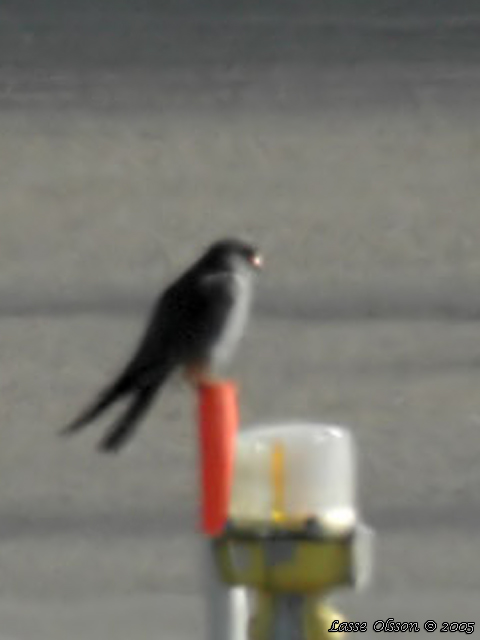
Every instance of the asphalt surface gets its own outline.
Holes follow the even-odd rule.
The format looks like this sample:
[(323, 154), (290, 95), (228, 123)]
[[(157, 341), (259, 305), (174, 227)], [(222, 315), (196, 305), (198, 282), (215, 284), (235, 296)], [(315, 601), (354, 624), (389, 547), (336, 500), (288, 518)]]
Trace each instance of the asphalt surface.
[(352, 620), (479, 621), (480, 347), (479, 169), (480, 12), (473, 3), (386, 3), (298, 5), (295, 11), (288, 3), (196, 8), (187, 2), (158, 6), (147, 2), (85, 3), (81, 7), (8, 1), (0, 7), (0, 477), (0, 616), (2, 640), (198, 638), (202, 620), (202, 587), (195, 510), (196, 480), (193, 399), (178, 380), (169, 386), (132, 445), (120, 456), (106, 459), (94, 450), (102, 424), (74, 440), (61, 440), (56, 433), (124, 361), (161, 286), (215, 237), (239, 232), (264, 246), (266, 261), (252, 326), (232, 371), (240, 383), (243, 425), (295, 418), (341, 423), (354, 429), (360, 461), (360, 498), (365, 521), (376, 529), (376, 571), (371, 590), (335, 598)]

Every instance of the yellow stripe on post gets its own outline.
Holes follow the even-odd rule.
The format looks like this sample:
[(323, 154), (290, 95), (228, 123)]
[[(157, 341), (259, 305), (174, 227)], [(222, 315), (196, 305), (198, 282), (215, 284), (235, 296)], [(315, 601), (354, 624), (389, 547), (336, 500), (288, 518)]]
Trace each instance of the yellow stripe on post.
[(285, 451), (283, 442), (275, 442), (272, 450), (271, 465), (271, 477), (273, 493), (272, 510), (272, 520), (276, 523), (284, 522), (286, 517), (285, 510)]

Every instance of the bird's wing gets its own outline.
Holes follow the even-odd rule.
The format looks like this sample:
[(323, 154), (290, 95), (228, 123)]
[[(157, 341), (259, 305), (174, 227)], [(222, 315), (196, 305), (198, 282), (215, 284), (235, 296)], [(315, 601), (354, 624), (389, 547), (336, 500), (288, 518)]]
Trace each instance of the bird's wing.
[[(116, 379), (105, 389), (85, 411), (61, 432), (69, 435), (81, 429), (94, 420), (111, 405), (127, 394), (138, 394), (138, 402), (134, 401), (131, 408), (132, 415), (136, 419), (150, 403), (156, 393), (173, 369), (182, 364), (207, 358), (217, 335), (221, 329), (233, 299), (232, 295), (231, 278), (228, 274), (216, 274), (205, 278), (187, 277), (179, 280), (167, 290), (158, 301), (152, 313), (146, 329), (133, 355)], [(113, 426), (110, 438), (105, 442), (106, 448), (114, 448), (123, 440), (132, 422), (130, 413), (128, 409), (124, 420), (126, 428), (122, 424)]]
[(179, 347), (183, 360), (203, 360), (208, 358), (227, 321), (235, 299), (235, 281), (232, 272), (221, 272), (206, 274), (193, 280), (189, 285), (189, 294), (183, 307), (177, 314), (177, 334), (181, 343)]
[(131, 436), (139, 420), (148, 409), (165, 377), (173, 367), (184, 362), (188, 363), (197, 358), (201, 360), (210, 350), (211, 342), (215, 340), (215, 335), (220, 331), (231, 306), (233, 292), (231, 278), (228, 274), (217, 274), (203, 278), (182, 281), (167, 290), (159, 301), (139, 347), (127, 370), (127, 374), (137, 381), (134, 396), (126, 410), (114, 424), (100, 444), (100, 448), (106, 452), (113, 452), (121, 448)]
[(138, 379), (144, 376), (150, 377), (151, 372), (159, 368), (164, 369), (165, 367), (172, 368), (177, 364), (175, 357), (175, 336), (176, 314), (168, 295), (164, 294), (158, 301), (152, 312), (146, 328), (131, 358), (124, 371), (124, 375)]

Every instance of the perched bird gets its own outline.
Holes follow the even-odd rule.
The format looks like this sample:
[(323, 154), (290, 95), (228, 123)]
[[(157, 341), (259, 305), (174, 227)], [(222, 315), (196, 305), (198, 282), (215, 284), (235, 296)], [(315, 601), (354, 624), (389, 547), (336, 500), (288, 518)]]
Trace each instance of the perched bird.
[(212, 380), (220, 367), (230, 359), (244, 331), (250, 311), (254, 272), (263, 266), (262, 256), (255, 247), (236, 239), (226, 239), (215, 243), (182, 275), (166, 289), (157, 302), (145, 332), (135, 352), (121, 373), (78, 418), (61, 431), (65, 434), (72, 434), (84, 428), (114, 403), (128, 396), (129, 404), (100, 443), (100, 449), (107, 452), (117, 451), (129, 440), (167, 378), (177, 369), (182, 370), (188, 381), (197, 386)]

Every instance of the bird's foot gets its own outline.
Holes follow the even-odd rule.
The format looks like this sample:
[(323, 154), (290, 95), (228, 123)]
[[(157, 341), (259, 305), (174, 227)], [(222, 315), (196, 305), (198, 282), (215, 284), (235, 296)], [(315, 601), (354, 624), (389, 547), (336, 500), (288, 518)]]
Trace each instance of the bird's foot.
[(206, 365), (194, 364), (196, 365), (190, 365), (185, 368), (185, 377), (189, 384), (195, 388), (199, 388), (203, 386), (209, 386), (220, 382), (220, 379), (212, 373)]

